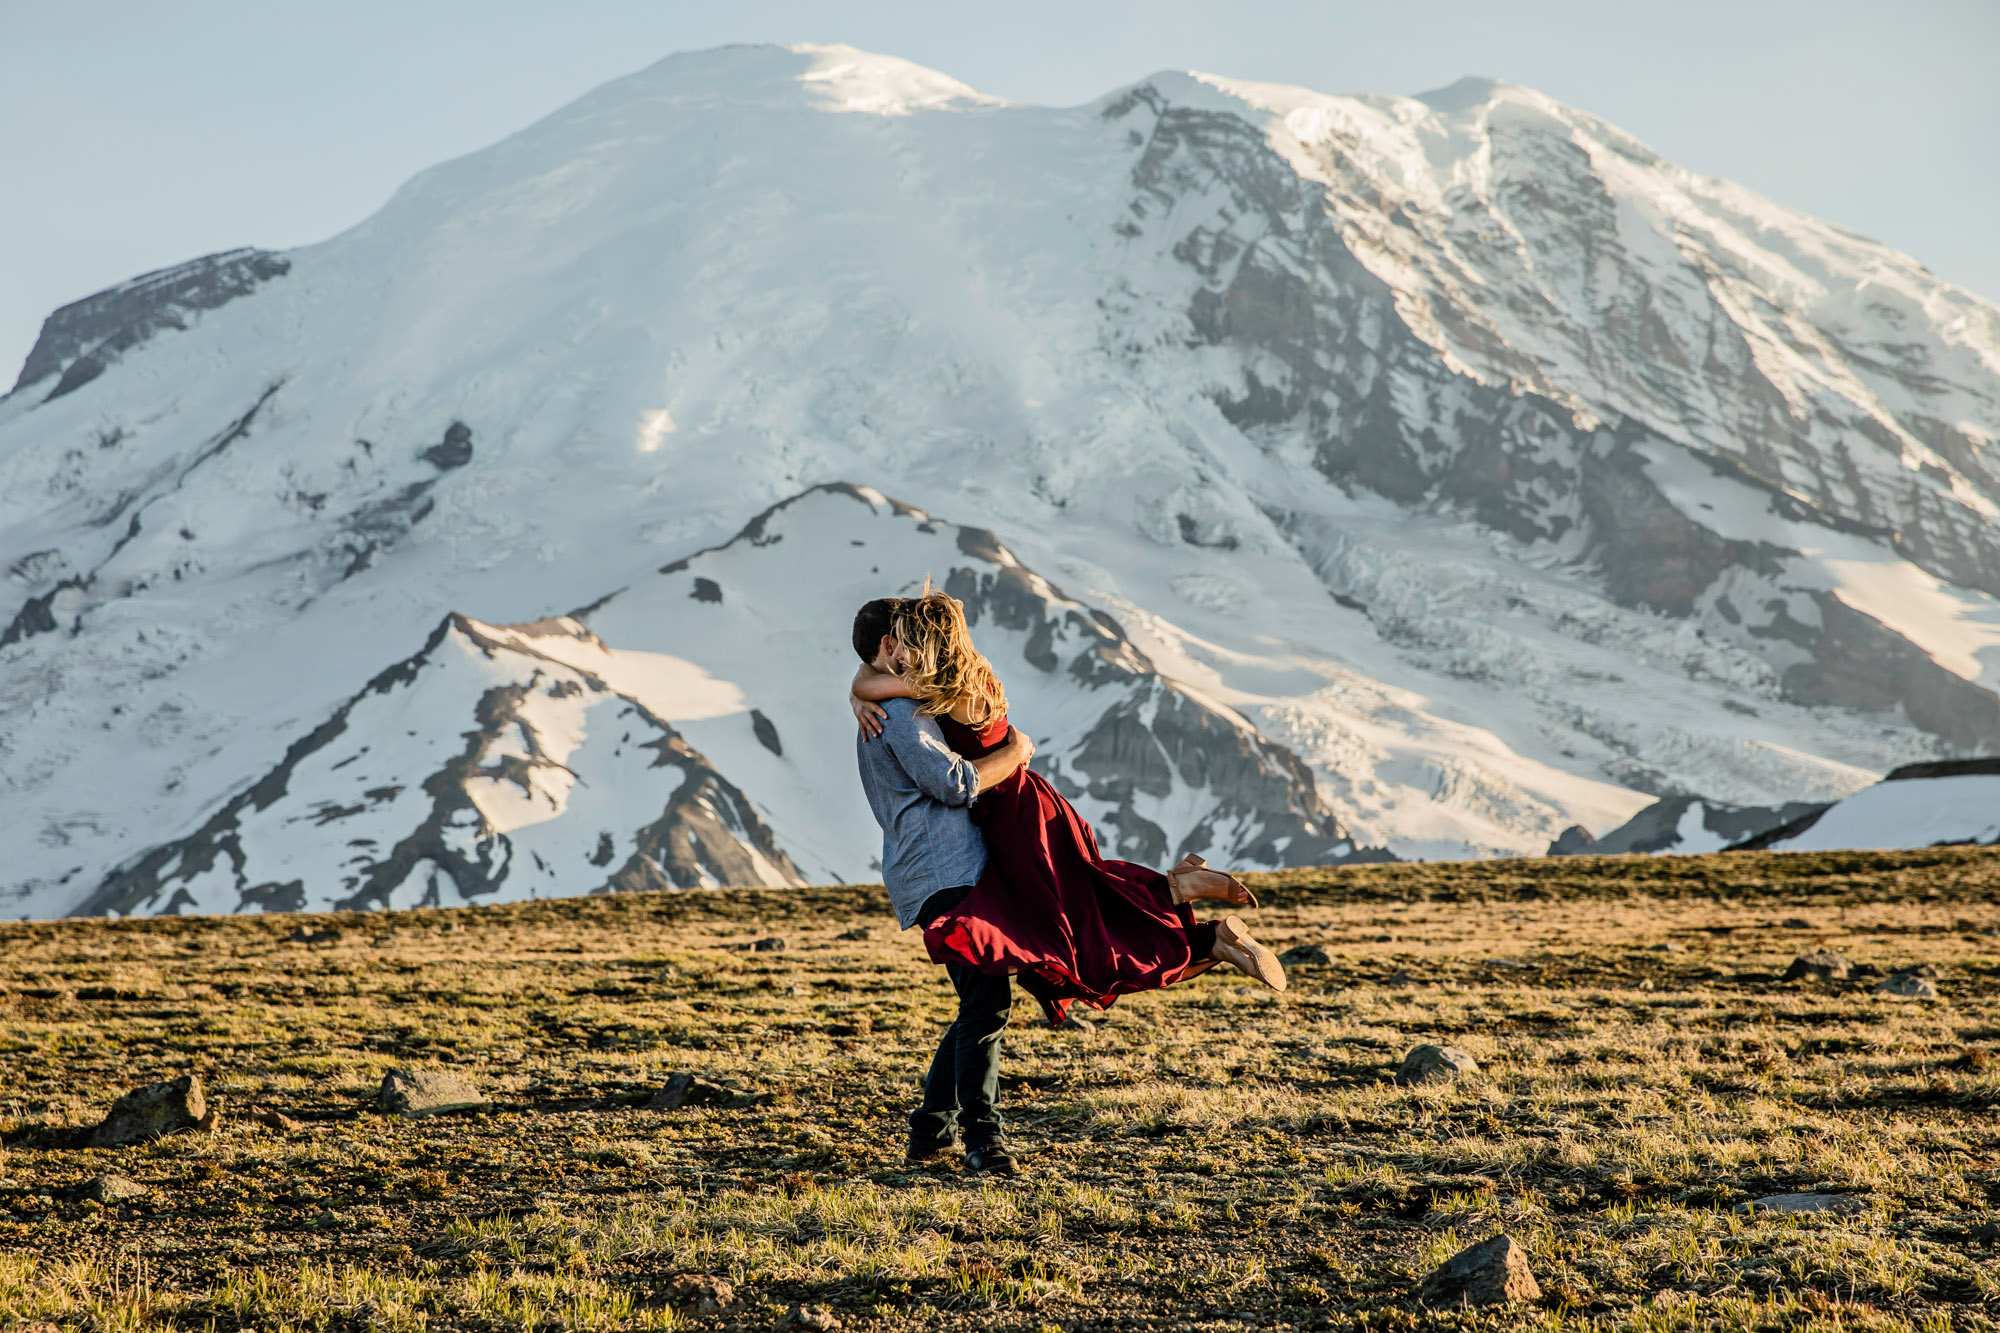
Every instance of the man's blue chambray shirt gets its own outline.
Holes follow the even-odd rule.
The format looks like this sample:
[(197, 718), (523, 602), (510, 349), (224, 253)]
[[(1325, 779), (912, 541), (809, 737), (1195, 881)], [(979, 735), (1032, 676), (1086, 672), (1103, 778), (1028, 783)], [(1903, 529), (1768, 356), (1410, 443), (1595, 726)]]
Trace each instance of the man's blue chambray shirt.
[(857, 755), (862, 784), (872, 810), (883, 831), (882, 876), (900, 926), (910, 927), (923, 903), (939, 890), (974, 884), (987, 863), (984, 842), (967, 813), (980, 788), (975, 765), (951, 749), (934, 719), (919, 714), (912, 699), (889, 699), (882, 704), (886, 714), (880, 736), (857, 738)]

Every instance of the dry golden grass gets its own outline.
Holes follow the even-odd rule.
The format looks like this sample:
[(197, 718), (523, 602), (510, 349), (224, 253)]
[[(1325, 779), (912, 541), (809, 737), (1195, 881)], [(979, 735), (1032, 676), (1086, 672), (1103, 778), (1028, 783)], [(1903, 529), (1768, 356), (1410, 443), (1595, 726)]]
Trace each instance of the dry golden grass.
[[(1296, 968), (1283, 996), (1221, 974), (1120, 1004), (1094, 1034), (1046, 1031), (1023, 999), (1008, 1039), (1006, 1105), (1027, 1174), (1001, 1182), (902, 1165), (903, 1117), (950, 1005), (948, 987), (870, 889), (662, 894), (371, 916), (0, 925), (0, 1328), (397, 1330), (762, 1328), (794, 1301), (832, 1305), (846, 1329), (1530, 1326), (1621, 1329), (1995, 1327), (2000, 1290), (1996, 1105), (2000, 1105), (2000, 853), (1941, 849), (1901, 855), (1620, 858), (1383, 867), (1259, 876), (1254, 928), (1273, 945), (1323, 944), (1332, 965)], [(1492, 1314), (1426, 1314), (1414, 1300), (1423, 1273), (1461, 1246), (1504, 1228), (1526, 1247), (1547, 1295), (1541, 1306)], [(120, 1091), (192, 1069), (224, 1108), (221, 1129), (113, 1151), (72, 1146)], [(468, 1072), (494, 1099), (489, 1113), (406, 1123), (373, 1109), (385, 1068), (436, 1063)], [(1938, 1001), (1893, 1000), (1864, 983), (1781, 982), (1793, 954), (1822, 944), (1884, 968), (1935, 966)], [(637, 1104), (679, 1069), (771, 1094), (747, 1110), (648, 1111)], [(1434, 1039), (1471, 1052), (1484, 1076), (1445, 1088), (1398, 1088), (1389, 1077), (1407, 1048)], [(1812, 1189), (1862, 1195), (1858, 1216), (1743, 1217), (1732, 1206), (1755, 1195)], [(665, 1291), (681, 1272), (727, 1277), (741, 1300), (720, 1318), (673, 1307)], [(145, 1200), (106, 1208), (67, 1200), (67, 1187), (108, 1169), (153, 1187)], [(289, 1136), (244, 1119), (254, 1103), (304, 1122)], [(287, 943), (298, 926), (339, 928), (337, 944)], [(760, 954), (740, 947), (776, 932), (790, 947)]]

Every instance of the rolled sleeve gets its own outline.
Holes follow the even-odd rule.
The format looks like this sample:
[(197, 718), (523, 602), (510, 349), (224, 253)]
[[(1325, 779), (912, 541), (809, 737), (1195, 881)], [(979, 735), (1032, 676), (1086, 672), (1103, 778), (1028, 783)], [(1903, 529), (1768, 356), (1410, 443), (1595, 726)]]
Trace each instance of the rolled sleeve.
[(914, 704), (904, 700), (892, 700), (887, 704), (881, 739), (887, 742), (909, 778), (928, 796), (946, 806), (962, 808), (971, 806), (979, 791), (979, 774), (973, 763), (951, 749), (934, 719), (917, 712)]

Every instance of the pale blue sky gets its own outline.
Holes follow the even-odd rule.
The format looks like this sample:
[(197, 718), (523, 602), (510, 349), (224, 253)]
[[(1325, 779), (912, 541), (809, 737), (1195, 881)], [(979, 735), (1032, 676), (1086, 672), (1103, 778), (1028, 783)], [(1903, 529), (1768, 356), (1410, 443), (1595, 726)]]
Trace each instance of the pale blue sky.
[(147, 269), (244, 243), (281, 248), (319, 240), (365, 217), (415, 170), (490, 143), (598, 84), (675, 52), (743, 41), (843, 41), (928, 64), (998, 97), (1074, 105), (1163, 68), (1190, 68), (1335, 92), (1420, 92), (1474, 73), (1528, 85), (1615, 123), (1688, 168), (1738, 181), (1782, 203), (1874, 235), (1991, 300), (2000, 290), (2000, 0), (1686, 0), (1646, 5), (1604, 0), (1228, 0), (920, 0), (649, 0), (325, 0), (313, 6), (293, 0), (0, 0), (0, 180), (0, 390), (7, 388), (48, 310)]

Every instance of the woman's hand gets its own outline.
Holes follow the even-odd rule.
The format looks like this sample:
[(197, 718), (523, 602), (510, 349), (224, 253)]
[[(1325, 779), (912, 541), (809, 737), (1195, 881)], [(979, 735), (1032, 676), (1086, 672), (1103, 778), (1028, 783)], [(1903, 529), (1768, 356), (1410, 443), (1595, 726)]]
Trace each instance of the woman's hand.
[(881, 734), (886, 712), (880, 705), (850, 693), (850, 706), (855, 715), (859, 728), (864, 738), (872, 740)]

